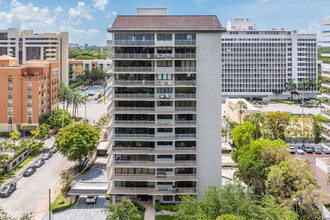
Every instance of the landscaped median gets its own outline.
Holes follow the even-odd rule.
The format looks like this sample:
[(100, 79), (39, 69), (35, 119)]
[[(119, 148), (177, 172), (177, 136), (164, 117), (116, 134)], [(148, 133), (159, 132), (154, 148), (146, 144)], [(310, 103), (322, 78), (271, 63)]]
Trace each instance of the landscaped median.
[(51, 205), (51, 209), (53, 213), (54, 213), (65, 210), (75, 205), (78, 201), (78, 197), (76, 197), (73, 203), (70, 203), (70, 199), (66, 199), (64, 198), (62, 193), (60, 193), (58, 197), (56, 199)]
[(1, 185), (5, 182), (12, 177), (21, 169), (32, 160), (36, 157), (33, 156), (30, 156), (27, 158), (20, 164), (18, 166), (8, 173), (2, 174), (0, 177), (0, 185)]

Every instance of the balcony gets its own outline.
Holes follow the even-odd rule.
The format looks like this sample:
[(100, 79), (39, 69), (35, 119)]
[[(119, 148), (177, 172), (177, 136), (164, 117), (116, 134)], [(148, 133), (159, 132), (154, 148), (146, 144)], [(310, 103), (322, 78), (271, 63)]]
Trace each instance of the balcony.
[(154, 161), (142, 161), (122, 160), (113, 160), (111, 163), (111, 167), (137, 167), (142, 168), (146, 167), (151, 168), (165, 168), (184, 167), (197, 167), (197, 165), (196, 161), (178, 161), (170, 163), (157, 163)]
[(175, 83), (175, 85), (179, 85), (182, 86), (180, 85), (192, 86), (196, 86), (196, 81), (194, 80), (176, 80)]
[(153, 40), (114, 40), (113, 42), (113, 46), (138, 46), (151, 45), (155, 45), (155, 41)]
[(112, 147), (111, 151), (118, 154), (118, 153), (127, 154), (146, 154), (150, 155), (157, 154), (167, 154), (186, 153), (196, 153), (196, 148), (194, 147), (179, 147), (173, 148), (163, 149), (160, 147), (155, 148), (139, 147)]
[(194, 53), (176, 53), (175, 56), (176, 59), (196, 59), (196, 54)]
[(155, 98), (155, 94), (115, 94), (114, 97), (116, 99), (146, 99)]
[(177, 139), (196, 139), (197, 135), (196, 137), (196, 134), (176, 134), (175, 137)]
[(137, 86), (137, 85), (141, 86), (145, 85), (146, 86), (153, 86), (155, 85), (155, 81), (149, 80), (114, 80), (114, 85), (117, 86)]
[(196, 99), (196, 94), (175, 94), (175, 98), (180, 99)]
[(153, 107), (114, 107), (113, 109), (114, 111), (123, 112), (137, 112), (135, 111), (140, 112), (147, 111), (147, 112), (151, 111), (155, 111), (155, 108)]
[(164, 187), (158, 188), (138, 187), (135, 188), (131, 187), (111, 187), (108, 192), (108, 194), (116, 194), (123, 195), (128, 194), (128, 195), (132, 194), (136, 194), (147, 195), (145, 194), (152, 195), (166, 195), (185, 194), (197, 194), (197, 188), (170, 188)]
[(187, 174), (167, 175), (150, 175), (144, 174), (146, 175), (128, 174), (112, 174), (110, 178), (111, 181), (153, 181), (157, 182), (166, 181), (198, 181), (196, 174)]
[(134, 60), (139, 59), (155, 59), (155, 55), (153, 54), (136, 54), (120, 53), (116, 53), (112, 55), (112, 58), (115, 59), (136, 59)]
[(324, 36), (330, 36), (330, 31), (323, 31), (320, 33)]
[(154, 72), (155, 70), (155, 68), (153, 67), (114, 67), (114, 72)]
[(181, 112), (185, 111), (190, 112), (193, 111), (191, 112), (196, 112), (196, 107), (175, 107), (175, 111), (183, 111)]
[(196, 72), (196, 67), (175, 67), (175, 71), (178, 72)]
[[(330, 133), (324, 132), (322, 132), (321, 136), (328, 140), (330, 140)], [(323, 123), (322, 124), (323, 126)]]
[(330, 83), (328, 82), (322, 82), (322, 86), (325, 87), (330, 88)]
[(137, 120), (114, 120), (114, 125), (147, 125), (145, 126), (151, 125), (155, 125), (155, 121), (151, 121)]
[(175, 40), (175, 45), (178, 46), (183, 46), (192, 45), (196, 45), (196, 40)]
[(196, 125), (196, 120), (176, 120), (175, 123), (177, 125)]
[[(326, 129), (330, 130), (330, 123), (322, 123), (322, 127), (326, 128)], [(328, 118), (330, 114), (327, 114)]]

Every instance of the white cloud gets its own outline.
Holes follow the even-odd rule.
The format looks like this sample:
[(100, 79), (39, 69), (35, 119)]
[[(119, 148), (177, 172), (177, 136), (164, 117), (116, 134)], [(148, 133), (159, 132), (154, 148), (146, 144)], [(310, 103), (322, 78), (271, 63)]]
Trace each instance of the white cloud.
[(109, 18), (112, 16), (117, 16), (117, 12), (116, 11), (112, 11), (109, 13), (104, 17)]
[(320, 35), (321, 33), (321, 24), (316, 20), (315, 20), (311, 22), (310, 23), (307, 29), (304, 29), (299, 32), (305, 34), (315, 34)]
[(75, 8), (70, 8), (69, 11), (69, 20), (67, 21), (73, 25), (79, 25), (83, 19), (92, 20), (93, 18), (89, 13), (89, 9), (84, 2), (78, 2), (77, 7)]
[(104, 11), (102, 10), (104, 10), (106, 6), (109, 2), (108, 0), (93, 0), (94, 2), (94, 8), (100, 10)]

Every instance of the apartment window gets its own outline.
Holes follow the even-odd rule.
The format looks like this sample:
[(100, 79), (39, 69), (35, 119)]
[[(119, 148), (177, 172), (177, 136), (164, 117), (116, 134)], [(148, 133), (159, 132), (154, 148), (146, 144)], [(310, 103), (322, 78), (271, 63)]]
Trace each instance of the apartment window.
[(157, 40), (160, 41), (172, 41), (172, 34), (157, 34)]
[(173, 196), (164, 196), (163, 199), (165, 201), (173, 201)]
[(172, 91), (172, 88), (168, 87), (170, 88), (163, 87), (161, 88), (157, 88), (157, 93), (172, 93), (173, 89)]
[(13, 109), (12, 108), (8, 108), (8, 115), (11, 115), (9, 116), (13, 115)]
[(8, 78), (8, 82), (12, 82), (13, 80), (13, 79), (12, 75), (9, 75)]
[(157, 115), (157, 119), (172, 119), (173, 116), (169, 114), (164, 114), (166, 115)]
[(157, 158), (160, 159), (172, 159), (173, 157), (173, 155), (157, 155)]
[(170, 101), (157, 101), (157, 106), (172, 106), (172, 102)]
[(32, 117), (28, 117), (28, 123), (31, 124), (32, 122)]
[(8, 84), (8, 90), (12, 90), (13, 88), (12, 84)]
[(157, 74), (157, 79), (160, 80), (172, 80), (172, 75), (170, 74)]
[(32, 92), (28, 92), (28, 98), (32, 98)]
[(31, 91), (32, 89), (32, 83), (29, 83), (28, 86), (28, 90)]
[(32, 115), (32, 108), (30, 106), (28, 109), (28, 115)]
[(13, 107), (13, 102), (10, 98), (8, 101), (8, 107)]
[(8, 98), (11, 99), (12, 99), (12, 95), (13, 96), (12, 92), (8, 92)]
[(32, 100), (28, 100), (28, 107), (32, 107)]
[(160, 60), (162, 61), (157, 61), (157, 67), (172, 67), (172, 61), (170, 60)]
[(12, 117), (8, 117), (8, 124), (12, 124), (13, 122), (13, 118)]
[(172, 133), (173, 129), (172, 131), (172, 128), (157, 128), (157, 132), (166, 133)]

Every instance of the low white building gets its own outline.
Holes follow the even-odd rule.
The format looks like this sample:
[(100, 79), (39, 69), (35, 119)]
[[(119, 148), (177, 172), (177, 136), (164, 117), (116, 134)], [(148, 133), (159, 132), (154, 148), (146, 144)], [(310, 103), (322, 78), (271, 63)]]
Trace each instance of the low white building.
[[(243, 122), (246, 115), (247, 115), (251, 114), (255, 112), (259, 112), (259, 110), (247, 101), (245, 99), (235, 98), (228, 99), (228, 97), (225, 101), (225, 108), (224, 115), (231, 121), (239, 122)], [(239, 109), (236, 109), (236, 106), (238, 101), (242, 101), (246, 103), (247, 108), (243, 110), (242, 110), (241, 114)]]

